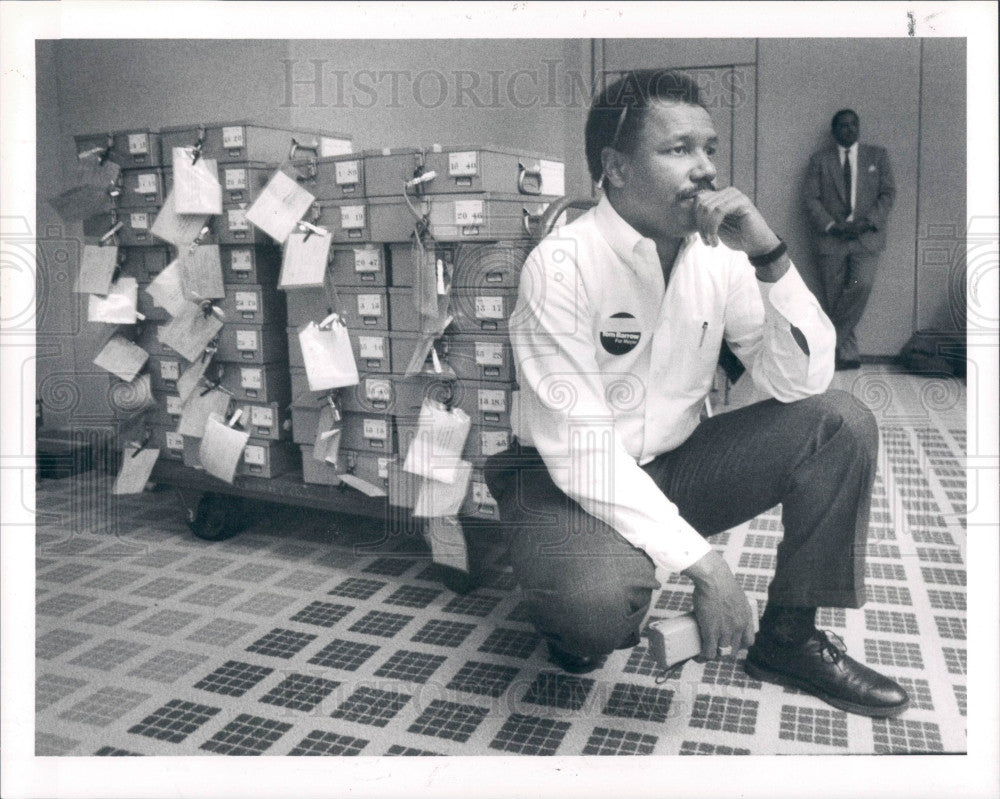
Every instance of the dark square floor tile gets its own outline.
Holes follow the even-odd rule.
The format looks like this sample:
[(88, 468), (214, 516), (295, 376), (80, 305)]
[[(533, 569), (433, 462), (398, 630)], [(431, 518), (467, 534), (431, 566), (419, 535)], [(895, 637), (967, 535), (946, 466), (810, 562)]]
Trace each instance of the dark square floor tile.
[(618, 683), (614, 687), (602, 713), (607, 716), (628, 718), (663, 723), (668, 717), (673, 691), (625, 683)]
[(648, 755), (653, 753), (658, 737), (634, 731), (629, 731), (599, 727), (595, 727), (582, 752), (583, 755)]
[(368, 745), (369, 741), (362, 739), (320, 730), (314, 730), (295, 746), (288, 754), (292, 756), (356, 756)]
[(454, 648), (460, 646), (477, 625), (470, 623), (455, 622), (432, 619), (416, 632), (410, 640), (416, 642)]
[(260, 702), (301, 711), (310, 711), (323, 701), (340, 683), (335, 681), (309, 675), (291, 674), (280, 683), (259, 699)]
[(324, 647), (307, 661), (311, 664), (332, 668), (337, 668), (349, 671), (355, 671), (369, 659), (380, 647), (373, 645), (339, 639), (335, 639)]
[(332, 627), (354, 610), (353, 606), (318, 601), (314, 601), (291, 617), (291, 621), (325, 627)]
[(478, 651), (522, 659), (526, 659), (530, 657), (537, 647), (540, 639), (536, 633), (506, 628), (496, 628), (478, 648)]
[(456, 596), (442, 608), (443, 612), (481, 617), (488, 616), (501, 601), (503, 597), (473, 592), (463, 596)]
[(202, 744), (200, 748), (215, 754), (234, 756), (258, 755), (270, 748), (293, 725), (247, 714), (240, 714), (237, 718), (228, 724), (208, 741)]
[(285, 629), (276, 628), (247, 647), (246, 651), (279, 658), (288, 659), (292, 657), (314, 640), (318, 636)]
[(270, 668), (237, 661), (230, 660), (197, 682), (194, 688), (235, 697), (241, 696), (274, 671)]
[(444, 592), (440, 590), (416, 586), (404, 585), (383, 601), (388, 604), (417, 608), (425, 608)]
[(128, 730), (127, 732), (174, 743), (179, 743), (221, 711), (221, 709), (183, 700), (175, 699), (158, 709)]
[(554, 755), (570, 727), (569, 722), (514, 713), (508, 719), (490, 744), (489, 748), (526, 755)]
[(352, 577), (345, 580), (328, 592), (328, 594), (363, 600), (371, 597), (388, 583), (382, 581)]
[(411, 699), (410, 695), (363, 686), (361, 686), (332, 713), (332, 717), (379, 727), (385, 727), (407, 703)]
[(350, 627), (349, 631), (357, 633), (392, 638), (412, 620), (414, 616), (372, 610)]
[(408, 728), (407, 732), (439, 737), (460, 742), (466, 742), (489, 712), (487, 708), (471, 705), (466, 705), (438, 699), (432, 701), (424, 711)]
[(584, 704), (588, 695), (595, 684), (595, 680), (556, 672), (541, 672), (521, 700), (528, 703), (571, 710), (579, 710)]
[(374, 672), (374, 676), (399, 679), (419, 683), (426, 683), (441, 664), (445, 662), (446, 656), (406, 650), (398, 650), (381, 666)]
[(458, 690), (493, 697), (499, 697), (507, 690), (519, 672), (517, 668), (497, 664), (474, 661), (467, 661), (447, 685), (447, 689)]

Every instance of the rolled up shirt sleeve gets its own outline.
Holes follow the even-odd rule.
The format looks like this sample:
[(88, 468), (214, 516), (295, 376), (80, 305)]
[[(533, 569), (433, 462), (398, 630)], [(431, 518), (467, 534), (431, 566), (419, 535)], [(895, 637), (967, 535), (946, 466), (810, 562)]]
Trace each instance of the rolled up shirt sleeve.
[(591, 303), (569, 252), (559, 250), (559, 243), (542, 243), (529, 257), (522, 272), (518, 302), (510, 321), (510, 337), (518, 368), (520, 388), (519, 433), (538, 450), (555, 484), (591, 515), (609, 525), (633, 545), (645, 551), (657, 565), (679, 572), (703, 557), (711, 548), (705, 539), (680, 516), (678, 510), (628, 452), (615, 428), (615, 414), (607, 402), (600, 368), (594, 355), (596, 344), (591, 324)]
[[(734, 352), (746, 366), (758, 388), (782, 402), (790, 402), (827, 391), (833, 376), (836, 341), (835, 329), (793, 264), (777, 282), (769, 283), (756, 280), (753, 268), (742, 253), (734, 253), (734, 263), (731, 269), (730, 296), (726, 312), (726, 338)], [(793, 329), (798, 332), (805, 346), (796, 339)]]

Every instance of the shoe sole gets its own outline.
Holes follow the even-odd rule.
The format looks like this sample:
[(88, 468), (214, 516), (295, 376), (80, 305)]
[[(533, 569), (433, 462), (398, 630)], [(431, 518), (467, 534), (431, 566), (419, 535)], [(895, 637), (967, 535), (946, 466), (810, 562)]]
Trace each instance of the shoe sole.
[(764, 668), (751, 662), (748, 657), (745, 663), (745, 669), (750, 676), (757, 680), (795, 688), (820, 699), (830, 705), (843, 711), (875, 718), (892, 718), (898, 716), (909, 707), (909, 699), (900, 705), (885, 707), (874, 707), (853, 703), (830, 695), (816, 688), (805, 681), (790, 675)]

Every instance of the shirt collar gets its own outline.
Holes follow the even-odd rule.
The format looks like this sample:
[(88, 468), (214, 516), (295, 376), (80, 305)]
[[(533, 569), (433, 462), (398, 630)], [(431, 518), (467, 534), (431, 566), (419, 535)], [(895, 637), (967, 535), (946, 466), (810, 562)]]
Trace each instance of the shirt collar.
[(842, 161), (845, 151), (849, 152), (852, 157), (856, 158), (858, 147), (858, 143), (857, 141), (847, 148), (837, 144), (838, 150)]
[[(636, 250), (640, 244), (654, 254), (656, 253), (655, 244), (653, 240), (643, 236), (621, 217), (611, 204), (605, 194), (600, 200), (594, 211), (596, 227), (619, 258), (636, 272)], [(694, 234), (690, 234), (684, 241), (678, 254), (684, 250)]]

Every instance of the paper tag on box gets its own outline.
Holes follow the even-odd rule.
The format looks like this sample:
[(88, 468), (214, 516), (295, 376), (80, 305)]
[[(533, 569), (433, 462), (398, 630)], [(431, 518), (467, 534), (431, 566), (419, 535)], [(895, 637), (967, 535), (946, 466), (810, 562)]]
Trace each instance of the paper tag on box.
[(274, 426), (274, 414), (272, 408), (263, 406), (251, 406), (250, 413), (250, 422), (253, 427), (269, 428)]
[(250, 250), (244, 249), (235, 249), (230, 251), (230, 265), (233, 272), (250, 272), (252, 269), (252, 254)]
[(154, 194), (158, 193), (159, 187), (157, 173), (139, 173), (136, 178), (135, 192), (141, 194)]
[(185, 299), (181, 281), (181, 272), (179, 262), (175, 259), (157, 275), (145, 290), (152, 298), (156, 305), (163, 308), (172, 316), (176, 316), (184, 307)]
[(253, 330), (236, 330), (236, 350), (251, 352), (258, 350), (259, 343), (257, 331)]
[(310, 391), (318, 391), (358, 384), (359, 377), (347, 330), (344, 325), (336, 322), (328, 328), (321, 329), (316, 323), (312, 322), (299, 329), (298, 334)]
[(352, 140), (333, 137), (320, 136), (320, 157), (331, 157), (339, 155), (350, 154), (352, 151)]
[(387, 492), (384, 488), (375, 485), (354, 475), (346, 473), (339, 475), (340, 482), (345, 485), (355, 488), (370, 497), (383, 497), (387, 496)]
[(502, 413), (507, 411), (507, 405), (506, 394), (504, 390), (482, 389), (478, 389), (478, 410), (486, 412), (498, 412)]
[(147, 374), (140, 374), (130, 382), (118, 382), (113, 385), (109, 394), (109, 404), (115, 412), (116, 417), (128, 418), (156, 405), (151, 386), (151, 376)]
[(475, 151), (449, 152), (449, 164), (448, 168), (449, 176), (455, 177), (462, 176), (473, 176), (478, 174), (478, 153)]
[(178, 395), (167, 395), (165, 398), (165, 405), (167, 414), (176, 417), (180, 417), (183, 412), (183, 402)]
[(165, 431), (165, 442), (168, 449), (176, 451), (183, 451), (183, 436), (175, 431), (169, 431)]
[(212, 414), (207, 420), (199, 448), (199, 455), (202, 465), (207, 472), (228, 483), (232, 483), (239, 463), (249, 439), (249, 434), (230, 427), (224, 423), (221, 415)]
[(403, 467), (405, 471), (425, 477), (451, 483), (456, 479), (464, 445), (471, 427), (471, 418), (461, 409), (448, 410), (433, 400), (425, 399), (422, 404), (415, 434), (409, 447)]
[(117, 333), (112, 336), (93, 360), (94, 365), (106, 370), (127, 382), (131, 382), (136, 376), (148, 359), (148, 353), (139, 346), (122, 335)]
[(565, 164), (558, 162), (543, 159), (539, 161), (539, 170), (541, 173), (541, 193), (546, 195), (561, 196), (565, 196)]
[(182, 250), (190, 246), (199, 235), (206, 223), (209, 215), (205, 214), (179, 214), (176, 209), (175, 202), (175, 192), (172, 188), (166, 198), (164, 204), (154, 221), (151, 230), (153, 235), (170, 243)]
[(290, 234), (285, 244), (279, 283), (279, 288), (285, 289), (323, 286), (332, 242), (332, 236), (295, 231)]
[(131, 212), (129, 215), (129, 227), (134, 230), (149, 230), (149, 215), (145, 212)]
[(248, 213), (246, 209), (240, 208), (227, 209), (227, 229), (232, 232), (245, 231), (249, 231)]
[(445, 517), (457, 515), (464, 501), (470, 481), (472, 466), (467, 462), (458, 460), (457, 464), (443, 467), (443, 471), (453, 475), (452, 482), (423, 477), (413, 511), (415, 517)]
[(380, 249), (373, 247), (368, 248), (356, 248), (353, 250), (354, 258), (354, 269), (356, 273), (367, 273), (380, 272), (382, 265), (382, 258)]
[(471, 226), (483, 224), (485, 220), (484, 209), (484, 203), (480, 200), (470, 200), (466, 201), (454, 201), (454, 223), (458, 226)]
[(348, 185), (357, 184), (360, 180), (360, 162), (356, 160), (342, 161), (335, 163), (335, 183), (339, 185)]
[(483, 457), (488, 457), (506, 451), (510, 445), (511, 436), (509, 431), (505, 430), (482, 430), (479, 434), (480, 451)]
[(505, 319), (504, 297), (492, 295), (477, 295), (474, 300), (475, 316), (476, 319), (486, 319), (501, 320)]
[(211, 361), (211, 351), (206, 351), (206, 353), (194, 360), (192, 364), (187, 368), (177, 381), (177, 390), (179, 397), (182, 402), (186, 402), (191, 395), (199, 385)]
[(359, 294), (356, 298), (358, 316), (382, 316), (382, 295), (378, 294)]
[(130, 155), (139, 155), (148, 154), (149, 150), (149, 143), (148, 134), (144, 133), (134, 133), (128, 135), (128, 147)]
[(208, 418), (212, 413), (225, 418), (230, 401), (230, 395), (218, 389), (213, 389), (204, 394), (195, 391), (184, 403), (177, 431), (183, 435), (200, 438), (204, 433)]
[(339, 452), (341, 437), (341, 429), (320, 429), (317, 434), (313, 449), (313, 458), (318, 461), (324, 462), (336, 466), (338, 461)]
[(160, 342), (178, 352), (188, 361), (193, 361), (200, 357), (208, 344), (218, 333), (223, 323), (214, 312), (205, 315), (199, 305), (191, 302), (185, 302), (178, 313), (166, 325), (161, 325), (158, 331), (158, 338)]
[(134, 277), (122, 277), (110, 286), (108, 294), (103, 297), (92, 293), (88, 298), (88, 321), (112, 324), (132, 324), (136, 323), (138, 283)]
[(146, 485), (160, 453), (160, 449), (138, 449), (136, 445), (126, 446), (123, 454), (122, 465), (112, 489), (112, 495), (124, 495), (141, 493)]
[(345, 230), (360, 229), (365, 228), (366, 209), (364, 205), (356, 205), (354, 206), (342, 206), (340, 210), (341, 229)]
[(242, 168), (226, 168), (224, 171), (224, 177), (225, 189), (228, 191), (247, 190), (247, 170)]
[(359, 357), (363, 359), (383, 359), (386, 357), (385, 350), (385, 339), (380, 336), (368, 336), (360, 335), (358, 338)]
[(247, 219), (281, 244), (283, 244), (315, 199), (313, 195), (282, 171), (277, 170), (264, 189), (247, 212)]
[(241, 148), (245, 146), (244, 130), (243, 126), (223, 126), (222, 131), (223, 147), (227, 149), (232, 149)]
[(499, 512), (496, 501), (491, 494), (488, 487), (484, 482), (474, 481), (472, 485), (472, 496), (473, 502), (479, 510), (491, 509), (494, 515)]
[(244, 368), (240, 368), (240, 384), (243, 389), (257, 391), (262, 390), (263, 374), (263, 370), (259, 368)]
[(182, 251), (177, 260), (179, 268), (181, 284), (185, 298), (194, 301), (223, 298), (225, 294), (219, 245), (199, 245), (192, 250)]
[(452, 568), (467, 572), (469, 570), (467, 546), (462, 525), (455, 516), (447, 517), (433, 517), (428, 520), (426, 528), (425, 536), (431, 548), (433, 562)]
[(220, 214), (222, 210), (222, 188), (219, 183), (217, 164), (215, 160), (196, 157), (194, 147), (173, 147), (172, 152), (173, 176), (173, 191), (175, 195), (175, 210), (181, 214), (202, 214), (213, 215)]
[(504, 351), (502, 343), (484, 342), (477, 341), (475, 344), (475, 364), (482, 366), (494, 366), (498, 367), (504, 365)]
[(85, 293), (103, 295), (107, 295), (110, 289), (113, 275), (118, 263), (118, 247), (114, 246), (105, 247), (89, 244), (84, 246), (77, 283), (74, 289), (74, 293)]

